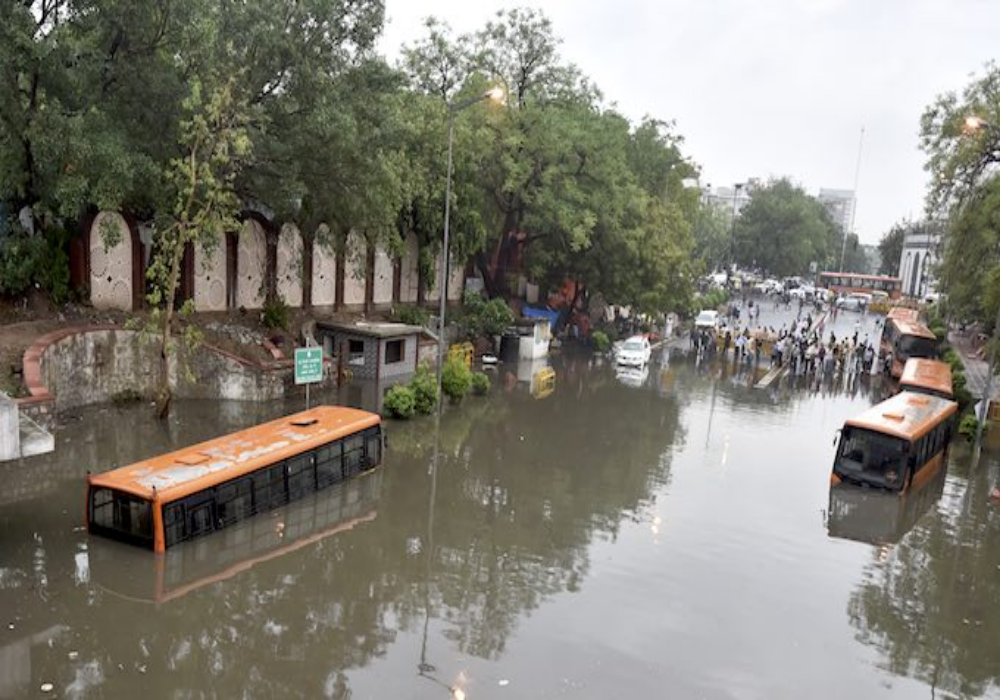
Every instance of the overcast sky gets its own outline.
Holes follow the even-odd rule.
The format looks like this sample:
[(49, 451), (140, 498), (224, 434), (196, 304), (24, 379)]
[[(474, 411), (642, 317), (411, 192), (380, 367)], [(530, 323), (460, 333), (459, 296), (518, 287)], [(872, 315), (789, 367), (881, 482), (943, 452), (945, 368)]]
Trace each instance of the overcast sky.
[(501, 8), (524, 6), (542, 8), (552, 21), (564, 61), (575, 63), (603, 90), (606, 100), (635, 121), (646, 115), (674, 122), (685, 141), (684, 152), (702, 168), (702, 184), (727, 185), (753, 177), (788, 176), (814, 195), (821, 187), (847, 189), (853, 186), (861, 128), (865, 130), (860, 166), (855, 227), (863, 242), (874, 243), (896, 220), (921, 217), (925, 178), (918, 143), (919, 116), (939, 93), (960, 89), (994, 57), (1000, 23), (1000, 1), (983, 0), (523, 0), (386, 0), (387, 23), (381, 51), (394, 61), (400, 45), (422, 35), (421, 18), (432, 14), (448, 22), (458, 34), (478, 29)]

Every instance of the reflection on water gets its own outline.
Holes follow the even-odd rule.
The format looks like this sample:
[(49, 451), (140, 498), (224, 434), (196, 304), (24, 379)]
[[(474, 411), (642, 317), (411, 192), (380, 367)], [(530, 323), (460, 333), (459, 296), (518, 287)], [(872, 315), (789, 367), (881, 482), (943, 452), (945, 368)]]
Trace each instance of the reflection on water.
[[(82, 529), (84, 476), (300, 409), (298, 401), (263, 405), (181, 401), (168, 425), (152, 422), (147, 407), (81, 410), (57, 433), (58, 452), (0, 471), (5, 482), (0, 515), (0, 698), (30, 695), (49, 682), (57, 695), (128, 697), (153, 688), (166, 696), (444, 697), (458, 683), (471, 698), (662, 696), (666, 686), (682, 697), (834, 697), (924, 693), (927, 684), (972, 696), (992, 694), (1000, 637), (985, 621), (997, 599), (997, 521), (981, 490), (997, 475), (995, 464), (968, 477), (968, 455), (954, 450), (950, 472), (924, 501), (893, 499), (894, 511), (866, 502), (843, 502), (827, 489), (834, 430), (875, 399), (882, 387), (875, 377), (837, 384), (786, 378), (765, 390), (753, 388), (760, 371), (662, 353), (636, 380), (599, 361), (570, 354), (551, 360), (558, 379), (545, 400), (535, 400), (529, 386), (541, 368), (499, 367), (491, 395), (449, 407), (436, 431), (434, 418), (387, 424), (388, 448), (382, 470), (156, 558), (148, 552), (89, 537)], [(378, 398), (346, 389), (340, 399), (363, 405)], [(889, 553), (867, 542), (895, 542)]]

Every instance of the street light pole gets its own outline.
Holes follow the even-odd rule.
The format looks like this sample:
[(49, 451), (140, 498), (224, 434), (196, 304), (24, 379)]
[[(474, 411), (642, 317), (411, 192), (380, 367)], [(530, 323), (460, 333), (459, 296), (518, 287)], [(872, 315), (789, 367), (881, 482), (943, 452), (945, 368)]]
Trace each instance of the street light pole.
[(848, 233), (854, 233), (854, 227), (857, 204), (857, 192), (863, 143), (865, 130), (863, 126), (860, 133), (858, 153), (852, 193), (853, 201), (850, 220), (850, 231), (845, 230), (843, 234), (839, 271), (843, 273), (846, 251), (846, 242)]
[(438, 285), (440, 292), (437, 358), (437, 390), (438, 400), (441, 401), (446, 318), (446, 308), (448, 288), (450, 255), (449, 238), (451, 186), (453, 165), (453, 142), (454, 118), (457, 113), (478, 103), (489, 99), (498, 102), (502, 101), (504, 93), (501, 88), (495, 87), (483, 94), (457, 103), (449, 103), (447, 107), (447, 159), (445, 212), (443, 228), (442, 279)]

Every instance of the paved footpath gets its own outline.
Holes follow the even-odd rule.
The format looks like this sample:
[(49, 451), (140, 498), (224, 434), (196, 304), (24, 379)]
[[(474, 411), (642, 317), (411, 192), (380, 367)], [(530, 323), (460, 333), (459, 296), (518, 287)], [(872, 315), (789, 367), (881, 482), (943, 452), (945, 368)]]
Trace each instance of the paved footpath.
[[(974, 398), (978, 401), (984, 396), (985, 392), (986, 379), (988, 374), (988, 362), (978, 357), (969, 337), (953, 332), (949, 334), (949, 342), (961, 355), (965, 368), (967, 387)], [(991, 388), (991, 398), (995, 400), (1000, 399), (1000, 379), (994, 376)]]

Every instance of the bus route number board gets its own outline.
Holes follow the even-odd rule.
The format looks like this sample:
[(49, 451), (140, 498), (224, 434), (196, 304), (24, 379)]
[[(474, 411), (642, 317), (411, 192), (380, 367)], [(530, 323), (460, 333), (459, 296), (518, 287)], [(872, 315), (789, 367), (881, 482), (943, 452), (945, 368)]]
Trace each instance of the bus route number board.
[(294, 365), (295, 385), (319, 382), (322, 378), (323, 364), (321, 347), (309, 347), (295, 349)]

